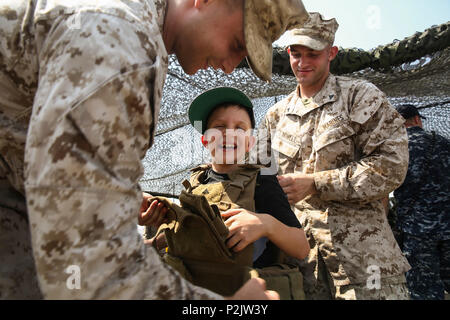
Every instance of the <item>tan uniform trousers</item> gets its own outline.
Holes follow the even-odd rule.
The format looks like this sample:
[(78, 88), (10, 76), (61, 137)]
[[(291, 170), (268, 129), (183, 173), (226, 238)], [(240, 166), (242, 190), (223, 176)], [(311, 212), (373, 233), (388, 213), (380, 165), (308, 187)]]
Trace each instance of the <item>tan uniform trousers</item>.
[(370, 288), (367, 283), (345, 285), (341, 286), (335, 286), (321, 255), (319, 253), (318, 275), (316, 284), (307, 286), (305, 283), (305, 290), (306, 300), (409, 300), (410, 298), (406, 285), (406, 280), (405, 275), (381, 279), (379, 288)]
[[(22, 173), (23, 169), (23, 152), (26, 136), (26, 125), (21, 117), (29, 115), (31, 109), (25, 98), (14, 85), (7, 75), (0, 71), (0, 106), (9, 118), (13, 117), (20, 120), (19, 125), (10, 130), (3, 131), (7, 127), (2, 127), (0, 139), (5, 139), (0, 142), (0, 182), (0, 299), (42, 299), (39, 288), (31, 244), (29, 224), (25, 198), (17, 189), (23, 189)], [(9, 162), (2, 155), (3, 151), (8, 155)], [(10, 180), (14, 182), (14, 187), (10, 184)], [(6, 125), (2, 121), (1, 126)]]

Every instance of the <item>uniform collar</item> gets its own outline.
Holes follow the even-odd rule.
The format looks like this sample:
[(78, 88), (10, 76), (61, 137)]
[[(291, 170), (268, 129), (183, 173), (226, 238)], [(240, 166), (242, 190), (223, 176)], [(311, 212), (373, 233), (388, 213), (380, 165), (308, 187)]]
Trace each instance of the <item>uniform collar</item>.
[(289, 114), (294, 114), (302, 117), (313, 110), (319, 108), (328, 103), (335, 102), (338, 96), (337, 91), (338, 91), (337, 80), (334, 75), (330, 74), (327, 79), (324, 85), (320, 91), (310, 99), (302, 99), (300, 95), (300, 87), (298, 86), (296, 90), (295, 94), (293, 98), (288, 105), (286, 113)]

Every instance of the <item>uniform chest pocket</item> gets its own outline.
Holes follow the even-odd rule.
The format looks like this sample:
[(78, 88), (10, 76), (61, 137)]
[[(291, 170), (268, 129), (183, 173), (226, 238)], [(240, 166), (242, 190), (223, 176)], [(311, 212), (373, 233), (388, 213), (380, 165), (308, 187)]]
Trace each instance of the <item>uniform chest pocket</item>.
[(297, 157), (300, 147), (300, 143), (296, 141), (293, 136), (290, 135), (279, 130), (275, 135), (272, 141), (272, 149), (280, 154), (281, 156), (290, 158), (292, 159)]
[(355, 159), (355, 146), (353, 138), (356, 135), (354, 130), (348, 123), (340, 123), (339, 126), (327, 129), (314, 139), (314, 149), (316, 153), (316, 161), (322, 169), (331, 169), (340, 167)]

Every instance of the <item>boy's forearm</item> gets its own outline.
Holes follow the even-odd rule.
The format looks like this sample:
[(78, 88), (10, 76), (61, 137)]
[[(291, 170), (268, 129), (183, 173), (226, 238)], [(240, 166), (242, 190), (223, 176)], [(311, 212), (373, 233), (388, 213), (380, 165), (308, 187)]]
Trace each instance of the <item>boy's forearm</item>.
[(283, 251), (290, 256), (299, 259), (304, 259), (308, 254), (310, 249), (303, 229), (294, 227), (290, 227), (284, 224), (272, 216), (267, 215), (267, 219), (268, 229), (267, 238)]

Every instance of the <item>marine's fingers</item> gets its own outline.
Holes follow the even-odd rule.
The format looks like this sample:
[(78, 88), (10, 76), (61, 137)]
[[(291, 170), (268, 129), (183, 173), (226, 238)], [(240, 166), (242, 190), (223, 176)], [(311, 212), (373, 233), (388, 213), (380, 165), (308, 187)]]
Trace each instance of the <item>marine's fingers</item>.
[(158, 221), (160, 217), (164, 208), (165, 208), (165, 204), (161, 202), (158, 201), (155, 210), (154, 208), (154, 213), (152, 214), (147, 222), (153, 226), (156, 226), (157, 224), (157, 219)]
[(139, 215), (139, 224), (142, 225), (149, 225), (154, 215), (158, 205), (158, 201), (156, 200), (154, 200), (150, 205), (147, 210)]
[(293, 182), (293, 181), (292, 177), (286, 176), (278, 176), (278, 180), (281, 187), (283, 188), (288, 186), (292, 184)]
[(265, 293), (268, 300), (280, 300), (280, 296), (276, 291), (270, 290), (266, 290)]
[(166, 216), (167, 218), (167, 213), (169, 210), (165, 205), (159, 212), (159, 213), (155, 222), (154, 222), (157, 227), (159, 227), (163, 222), (167, 221)]

